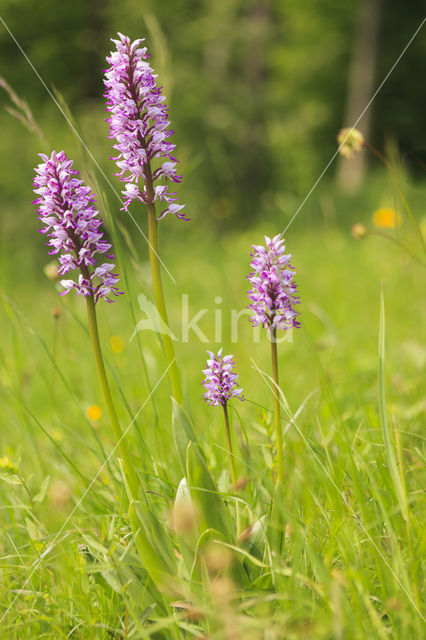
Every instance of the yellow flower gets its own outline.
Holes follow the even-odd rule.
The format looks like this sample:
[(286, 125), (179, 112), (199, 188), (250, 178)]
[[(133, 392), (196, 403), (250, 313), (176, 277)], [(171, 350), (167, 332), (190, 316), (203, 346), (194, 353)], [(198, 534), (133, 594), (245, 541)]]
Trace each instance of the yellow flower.
[(354, 128), (344, 128), (340, 130), (337, 139), (339, 146), (339, 153), (343, 156), (349, 159), (353, 157), (354, 153), (356, 153), (360, 151), (364, 143), (364, 138), (361, 132)]
[(102, 415), (102, 409), (97, 405), (92, 405), (86, 410), (86, 414), (90, 421), (95, 421), (99, 420)]
[(375, 210), (372, 217), (373, 223), (376, 227), (383, 228), (394, 229), (401, 225), (401, 216), (398, 212), (391, 208), (388, 207)]
[(113, 353), (117, 354), (121, 353), (124, 349), (125, 345), (124, 340), (120, 337), (122, 336), (115, 335), (110, 338), (110, 343)]
[(12, 473), (17, 473), (18, 471), (18, 467), (12, 462), (8, 456), (5, 456), (0, 458), (0, 470), (4, 470), (5, 472)]

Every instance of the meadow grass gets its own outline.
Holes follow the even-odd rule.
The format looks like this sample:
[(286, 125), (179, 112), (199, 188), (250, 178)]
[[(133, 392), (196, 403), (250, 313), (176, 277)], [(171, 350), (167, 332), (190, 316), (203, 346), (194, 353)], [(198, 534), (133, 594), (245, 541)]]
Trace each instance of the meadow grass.
[[(96, 378), (85, 319), (84, 303), (72, 295), (59, 299), (53, 284), (29, 267), (23, 287), (3, 279), (1, 323), (1, 456), (9, 456), (1, 471), (1, 626), (3, 638), (204, 638), (421, 639), (426, 631), (422, 616), (424, 536), (424, 474), (422, 470), (425, 416), (424, 397), (424, 269), (381, 237), (355, 243), (348, 230), (320, 224), (288, 232), (286, 240), (297, 270), (303, 324), (290, 341), (278, 345), (284, 436), (284, 486), (277, 491), (273, 483), (274, 439), (269, 353), (266, 335), (256, 344), (246, 315), (238, 321), (238, 341), (232, 342), (230, 314), (245, 308), (250, 245), (282, 230), (273, 220), (242, 231), (215, 235), (176, 221), (161, 230), (163, 259), (175, 282), (163, 274), (172, 331), (176, 333), (175, 347), (183, 382), (186, 413), (175, 406), (173, 421), (167, 367), (158, 336), (152, 331), (133, 332), (143, 314), (138, 305), (138, 295), (151, 296), (147, 248), (138, 237), (110, 224), (126, 294), (113, 305), (98, 305), (100, 330), (114, 398), (136, 470), (143, 483), (145, 500), (135, 505), (154, 552), (142, 558), (135, 546), (128, 519), (129, 505), (113, 437)], [(246, 401), (231, 401), (230, 412), (238, 486), (232, 486), (221, 412), (203, 403), (201, 380), (207, 349), (223, 346), (225, 353), (233, 353)], [(190, 317), (207, 308), (199, 324), (209, 342), (205, 344), (191, 331), (188, 342), (181, 340), (182, 306), (187, 299)], [(95, 404), (104, 411), (98, 420), (90, 420), (86, 410)], [(224, 335), (213, 335), (220, 313)]]

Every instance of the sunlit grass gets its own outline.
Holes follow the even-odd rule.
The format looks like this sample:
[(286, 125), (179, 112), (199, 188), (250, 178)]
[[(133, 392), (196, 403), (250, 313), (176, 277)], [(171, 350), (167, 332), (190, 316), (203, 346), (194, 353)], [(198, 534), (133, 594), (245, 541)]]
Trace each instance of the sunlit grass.
[[(207, 308), (198, 325), (210, 342), (204, 344), (191, 332), (189, 343), (175, 342), (195, 432), (220, 495), (215, 508), (208, 492), (200, 503), (219, 528), (226, 519), (234, 544), (213, 532), (200, 541), (192, 530), (173, 529), (172, 508), (178, 485), (184, 474), (173, 437), (166, 365), (156, 334), (145, 331), (129, 341), (140, 317), (137, 294), (149, 292), (144, 244), (137, 244), (141, 265), (126, 265), (128, 295), (110, 308), (100, 307), (100, 324), (112, 386), (124, 429), (144, 406), (127, 435), (137, 469), (149, 493), (151, 508), (177, 557), (166, 593), (175, 606), (163, 612), (131, 540), (126, 501), (116, 457), (107, 458), (114, 445), (112, 434), (97, 385), (81, 300), (57, 297), (52, 282), (37, 275), (37, 296), (20, 288), (2, 299), (1, 392), (1, 451), (20, 471), (2, 468), (2, 614), (12, 605), (2, 623), (7, 638), (200, 637), (205, 633), (216, 638), (246, 637), (291, 638), (421, 638), (422, 556), (422, 453), (424, 421), (421, 382), (426, 356), (421, 336), (425, 310), (419, 303), (413, 314), (413, 300), (421, 301), (423, 269), (378, 237), (357, 244), (349, 234), (329, 229), (311, 229), (288, 236), (302, 298), (303, 328), (279, 348), (282, 388), (295, 421), (284, 413), (285, 486), (276, 502), (286, 526), (281, 555), (277, 553), (274, 517), (264, 526), (274, 492), (271, 475), (273, 437), (271, 392), (258, 369), (269, 375), (266, 339), (254, 345), (247, 317), (240, 318), (237, 343), (231, 342), (231, 309), (242, 310), (246, 305), (249, 244), (261, 241), (263, 233), (277, 233), (276, 223), (212, 239), (190, 229), (175, 236), (166, 230), (163, 246), (164, 259), (177, 284), (165, 280), (173, 329), (180, 336), (182, 294), (188, 294), (189, 317)], [(230, 404), (235, 440), (235, 463), (241, 487), (232, 489), (221, 417), (203, 404), (201, 381), (206, 349), (215, 346), (214, 319), (219, 308), (222, 314), (224, 347), (235, 357), (247, 402)], [(378, 357), (381, 282), (386, 306), (387, 350), (381, 385), (386, 384), (387, 407), (380, 395), (390, 441), (384, 440), (379, 416)], [(206, 486), (194, 457), (195, 486)], [(199, 574), (189, 573), (194, 558), (202, 558)], [(86, 489), (102, 464), (102, 471), (86, 494)], [(52, 307), (61, 307), (60, 317), (51, 316)], [(216, 539), (221, 551), (215, 557), (212, 541)], [(240, 523), (236, 532), (236, 504)]]

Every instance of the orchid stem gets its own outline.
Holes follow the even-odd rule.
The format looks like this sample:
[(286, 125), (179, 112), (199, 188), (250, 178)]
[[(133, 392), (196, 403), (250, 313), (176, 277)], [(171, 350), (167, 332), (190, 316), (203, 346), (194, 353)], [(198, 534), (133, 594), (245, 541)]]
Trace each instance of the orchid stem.
[(90, 294), (86, 299), (89, 329), (98, 375), (111, 424), (116, 442), (121, 456), (123, 460), (123, 468), (132, 498), (138, 500), (140, 493), (140, 483), (137, 475), (134, 469), (125, 440), (125, 434), (123, 434), (118, 420), (105, 368), (103, 356), (99, 336), (94, 297)]
[(278, 481), (284, 485), (283, 446), (281, 424), (280, 408), (279, 389), (278, 362), (277, 355), (276, 328), (273, 328), (270, 335), (271, 340), (272, 377), (274, 384), (273, 392), (274, 396), (274, 414), (276, 438), (277, 460)]
[[(232, 488), (234, 492), (238, 489), (237, 484), (237, 477), (234, 460), (230, 427), (228, 411), (227, 406), (226, 402), (222, 405), (223, 407), (225, 425), (228, 447), (229, 458), (230, 462), (231, 476), (233, 486)], [(240, 506), (237, 500), (235, 504), (236, 515), (236, 519), (237, 539), (239, 535), (241, 530), (240, 513)]]
[(224, 417), (226, 433), (228, 446), (228, 450), (230, 463), (231, 473), (232, 482), (235, 488), (237, 479), (234, 462), (232, 444), (230, 428), (227, 406), (226, 402), (222, 405), (223, 407)]
[[(158, 235), (158, 222), (156, 218), (155, 203), (147, 204), (148, 212), (148, 221), (149, 243), (150, 261), (154, 292), (157, 309), (163, 322), (169, 327), (168, 319), (162, 283), (159, 254)], [(172, 339), (170, 335), (163, 333), (162, 338), (165, 353), (169, 368), (173, 396), (178, 404), (182, 404), (183, 399), (179, 374)]]

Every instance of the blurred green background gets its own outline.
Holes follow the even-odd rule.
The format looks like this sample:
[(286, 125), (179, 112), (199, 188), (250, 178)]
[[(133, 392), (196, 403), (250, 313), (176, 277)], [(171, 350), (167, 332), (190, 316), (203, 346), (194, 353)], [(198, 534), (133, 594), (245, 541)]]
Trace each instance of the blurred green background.
[[(246, 227), (267, 217), (276, 221), (278, 230), (283, 229), (336, 150), (336, 135), (340, 127), (353, 123), (352, 111), (358, 115), (421, 23), (423, 12), (422, 2), (397, 0), (390, 5), (383, 1), (325, 0), (319, 4), (313, 0), (291, 3), (280, 0), (217, 0), (213, 2), (184, 0), (125, 0), (121, 2), (76, 0), (68, 2), (17, 0), (1, 0), (0, 74), (28, 103), (49, 145), (45, 147), (4, 110), (0, 111), (1, 144), (0, 173), (2, 247), (15, 249), (30, 245), (30, 255), (34, 255), (34, 215), (31, 188), (32, 172), (38, 150), (63, 148), (78, 161), (78, 149), (70, 129), (37, 76), (35, 69), (49, 88), (54, 87), (65, 99), (91, 152), (109, 177), (114, 172), (104, 120), (102, 69), (111, 46), (109, 39), (119, 30), (134, 38), (146, 36), (168, 103), (184, 180), (180, 193), (194, 225), (223, 230)], [(420, 77), (426, 51), (426, 39), (423, 29), (415, 38), (358, 126), (368, 128), (368, 140), (380, 148), (389, 143), (396, 144), (414, 188), (424, 176), (425, 131), (422, 127), (426, 88)], [(381, 204), (377, 190), (369, 200), (367, 192), (334, 205), (328, 184), (335, 178), (336, 163), (332, 164), (314, 197), (309, 199), (291, 232), (301, 231), (327, 216), (336, 224), (344, 227)], [(0, 106), (11, 106), (6, 92), (0, 92)], [(110, 188), (106, 189), (108, 199), (117, 206)], [(18, 46), (28, 55), (33, 70)], [(363, 67), (357, 77), (356, 65)], [(174, 220), (168, 226), (179, 227)]]

